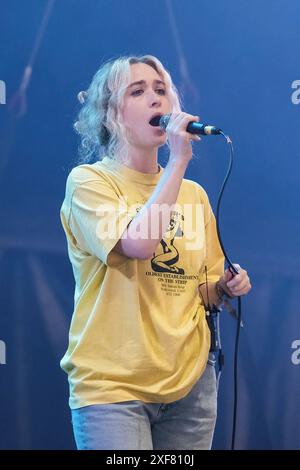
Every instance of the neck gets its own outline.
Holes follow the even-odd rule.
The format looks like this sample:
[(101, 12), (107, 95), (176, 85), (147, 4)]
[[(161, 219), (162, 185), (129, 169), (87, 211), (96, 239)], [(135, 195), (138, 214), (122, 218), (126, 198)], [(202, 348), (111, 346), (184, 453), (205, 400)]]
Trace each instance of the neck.
[(157, 148), (152, 148), (150, 149), (144, 148), (128, 147), (128, 156), (124, 162), (124, 164), (130, 168), (140, 172), (145, 173), (153, 174), (158, 173), (158, 153)]

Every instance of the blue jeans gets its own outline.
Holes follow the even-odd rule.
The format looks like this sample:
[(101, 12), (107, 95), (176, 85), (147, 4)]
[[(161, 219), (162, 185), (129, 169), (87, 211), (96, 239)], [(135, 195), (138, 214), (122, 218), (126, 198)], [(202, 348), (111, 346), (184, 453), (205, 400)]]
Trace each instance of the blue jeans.
[(146, 403), (137, 400), (107, 404), (92, 405), (72, 410), (72, 421), (76, 445), (79, 450), (150, 450), (154, 449), (167, 450), (202, 450), (211, 448), (212, 441), (216, 418), (217, 399), (216, 378), (213, 356), (211, 354), (205, 371), (189, 393), (183, 398), (168, 404), (160, 403)]

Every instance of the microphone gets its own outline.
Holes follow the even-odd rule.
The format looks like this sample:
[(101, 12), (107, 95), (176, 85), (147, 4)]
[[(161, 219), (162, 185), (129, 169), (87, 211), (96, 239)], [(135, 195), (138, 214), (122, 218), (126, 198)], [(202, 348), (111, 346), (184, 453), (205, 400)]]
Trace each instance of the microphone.
[[(221, 129), (214, 126), (208, 125), (203, 123), (191, 121), (187, 126), (186, 131), (192, 134), (211, 135), (217, 135), (222, 133)], [(159, 115), (154, 117), (150, 120), (149, 124), (156, 127), (159, 126), (164, 130), (166, 130), (168, 124), (171, 116), (171, 114), (164, 114), (166, 115), (159, 116)]]

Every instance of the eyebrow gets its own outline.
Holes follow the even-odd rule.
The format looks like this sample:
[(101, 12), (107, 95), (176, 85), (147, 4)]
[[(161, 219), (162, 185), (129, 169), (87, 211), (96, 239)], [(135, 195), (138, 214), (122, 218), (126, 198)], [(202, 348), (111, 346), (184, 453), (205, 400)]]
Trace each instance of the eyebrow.
[[(127, 88), (128, 89), (134, 86), (139, 85), (145, 85), (146, 83), (146, 81), (144, 80), (140, 80), (135, 82), (134, 82), (130, 84)], [(166, 86), (164, 82), (162, 80), (158, 80), (156, 79), (152, 82), (156, 84), (154, 85), (162, 84), (160, 85)]]

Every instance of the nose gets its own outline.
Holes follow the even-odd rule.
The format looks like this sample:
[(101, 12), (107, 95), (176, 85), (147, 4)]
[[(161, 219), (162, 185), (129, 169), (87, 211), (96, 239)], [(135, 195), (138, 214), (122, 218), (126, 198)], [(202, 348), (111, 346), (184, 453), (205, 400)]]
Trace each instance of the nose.
[(161, 100), (160, 96), (153, 90), (150, 90), (149, 93), (148, 98), (148, 102), (150, 107), (156, 107), (154, 108), (161, 106)]

